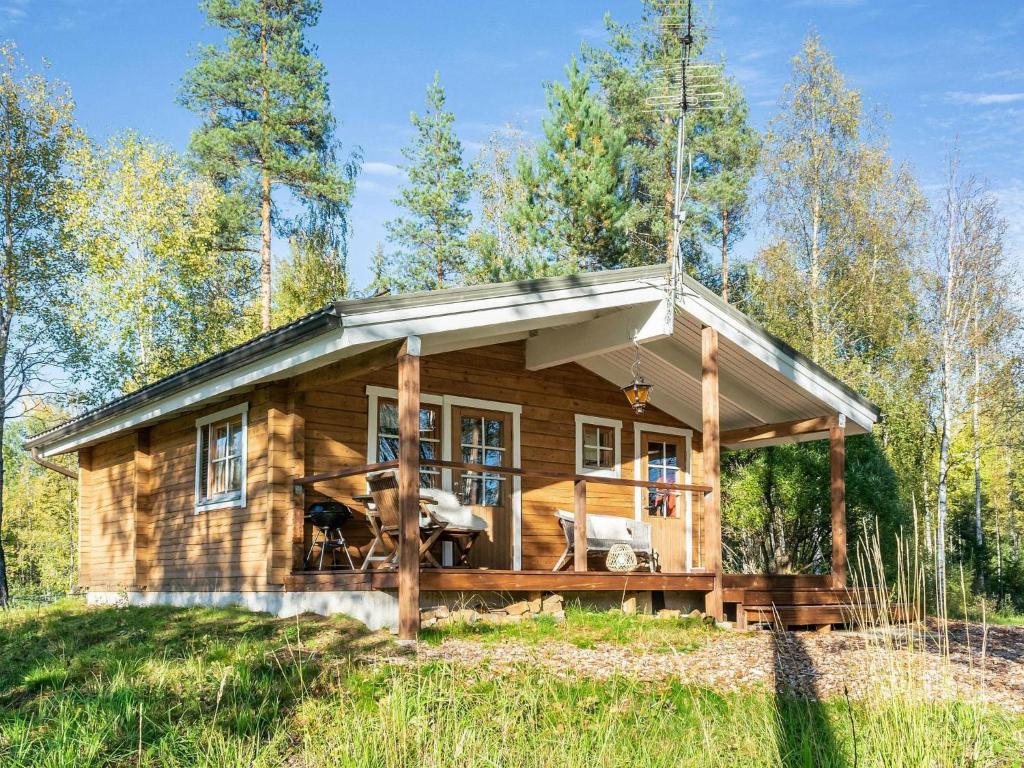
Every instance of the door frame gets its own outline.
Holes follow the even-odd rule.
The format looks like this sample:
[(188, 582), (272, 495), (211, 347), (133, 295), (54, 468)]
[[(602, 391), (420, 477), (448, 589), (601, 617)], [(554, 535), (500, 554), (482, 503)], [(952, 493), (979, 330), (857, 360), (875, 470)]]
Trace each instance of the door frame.
[[(644, 452), (642, 451), (641, 440), (643, 433), (683, 438), (685, 449), (685, 457), (683, 471), (685, 484), (692, 484), (692, 429), (666, 426), (649, 423), (634, 422), (633, 474), (635, 480), (641, 481), (645, 480), (643, 469)], [(693, 570), (693, 527), (692, 492), (685, 492), (684, 520), (686, 555), (686, 571)], [(644, 488), (636, 486), (634, 497), (634, 516), (637, 521), (641, 521), (643, 513), (643, 498)]]
[[(442, 406), (442, 424), (441, 439), (442, 445), (441, 460), (453, 461), (452, 446), (453, 438), (452, 407), (476, 408), (506, 413), (512, 415), (512, 468), (521, 468), (521, 426), (522, 406), (518, 404), (480, 399), (447, 394), (439, 395), (421, 392), (421, 401)], [(378, 401), (381, 397), (397, 399), (398, 389), (367, 384), (368, 408), (367, 435), (367, 464), (377, 463), (377, 427)], [(512, 512), (512, 568), (517, 571), (522, 569), (522, 492), (521, 477), (516, 475), (512, 477), (511, 508)], [(452, 491), (452, 469), (442, 468), (442, 488)]]

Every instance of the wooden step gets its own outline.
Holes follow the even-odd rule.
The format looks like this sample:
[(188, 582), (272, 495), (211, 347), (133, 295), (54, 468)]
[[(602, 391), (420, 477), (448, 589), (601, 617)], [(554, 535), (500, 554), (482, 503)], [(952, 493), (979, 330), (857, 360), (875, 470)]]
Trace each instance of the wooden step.
[[(780, 624), (784, 627), (797, 626), (819, 626), (837, 624), (848, 624), (871, 613), (869, 607), (847, 603), (831, 605), (804, 605), (742, 606), (743, 619), (739, 619), (740, 629), (750, 623)], [(892, 621), (905, 621), (910, 619), (912, 611), (905, 605), (893, 605), (889, 607)]]
[(746, 589), (743, 594), (741, 602), (746, 606), (790, 605), (794, 606), (809, 605), (842, 605), (854, 603), (875, 602), (877, 597), (873, 592), (861, 590), (855, 592), (846, 589), (766, 590)]

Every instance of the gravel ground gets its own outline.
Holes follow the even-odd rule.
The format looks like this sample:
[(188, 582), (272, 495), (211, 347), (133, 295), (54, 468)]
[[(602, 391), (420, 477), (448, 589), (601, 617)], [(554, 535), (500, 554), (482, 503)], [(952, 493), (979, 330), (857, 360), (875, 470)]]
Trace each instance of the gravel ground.
[[(820, 633), (725, 632), (709, 634), (705, 645), (699, 649), (678, 653), (607, 644), (585, 649), (561, 642), (527, 643), (509, 639), (494, 644), (450, 637), (437, 646), (420, 645), (415, 654), (387, 661), (411, 664), (440, 660), (479, 667), (498, 675), (526, 667), (568, 678), (584, 676), (603, 679), (622, 674), (644, 682), (676, 679), (726, 692), (763, 687), (821, 699), (849, 695), (856, 699), (916, 689), (929, 699), (958, 697), (984, 701), (1018, 712), (1024, 712), (1024, 627), (983, 627), (955, 622), (943, 634), (937, 625), (915, 629), (911, 649), (906, 631), (881, 630)], [(948, 654), (943, 653), (944, 637), (948, 637)]]

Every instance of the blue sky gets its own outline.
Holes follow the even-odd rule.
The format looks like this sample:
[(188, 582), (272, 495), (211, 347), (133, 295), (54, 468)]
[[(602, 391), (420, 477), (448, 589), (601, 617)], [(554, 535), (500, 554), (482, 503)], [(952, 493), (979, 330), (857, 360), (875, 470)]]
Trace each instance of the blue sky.
[[(777, 0), (770, 2), (719, 0), (712, 8), (712, 56), (723, 54), (750, 99), (754, 124), (762, 129), (775, 111), (793, 57), (806, 33), (816, 30), (867, 103), (888, 113), (887, 129), (894, 158), (911, 164), (926, 191), (934, 191), (942, 181), (943, 154), (958, 136), (966, 168), (987, 179), (1002, 202), (1017, 257), (1024, 248), (1024, 2), (898, 2), (875, 0)], [(564, 65), (582, 42), (601, 43), (605, 11), (624, 21), (639, 15), (639, 0), (476, 2), (347, 2), (327, 0), (321, 22), (312, 35), (328, 68), (333, 106), (340, 123), (340, 137), (346, 147), (361, 146), (365, 161), (353, 206), (350, 263), (356, 287), (366, 283), (369, 254), (384, 234), (383, 223), (395, 213), (391, 201), (402, 178), (400, 148), (410, 139), (409, 112), (421, 108), (425, 88), (435, 70), (440, 72), (468, 156), (472, 156), (491, 132), (508, 124), (537, 135), (544, 106), (543, 82), (562, 77)], [(14, 39), (29, 62), (50, 61), (52, 73), (72, 86), (81, 123), (96, 139), (130, 128), (183, 150), (196, 119), (176, 103), (177, 88), (196, 43), (218, 39), (192, 0), (0, 0), (0, 38)], [(759, 241), (756, 229), (740, 249), (749, 254)]]

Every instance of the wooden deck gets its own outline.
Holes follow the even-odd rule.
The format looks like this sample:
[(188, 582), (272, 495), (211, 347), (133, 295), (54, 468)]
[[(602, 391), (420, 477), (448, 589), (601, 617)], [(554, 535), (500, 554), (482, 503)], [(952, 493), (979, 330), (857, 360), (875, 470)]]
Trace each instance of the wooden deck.
[[(864, 615), (866, 606), (878, 605), (873, 590), (834, 589), (830, 576), (773, 576), (738, 574), (724, 574), (723, 579), (723, 603), (734, 608), (736, 626), (741, 629), (755, 623), (790, 626), (848, 625), (854, 617)], [(481, 569), (422, 569), (420, 573), (421, 590), (457, 592), (560, 592), (627, 591), (692, 592), (704, 595), (714, 590), (715, 578), (712, 574), (651, 573), (640, 571), (624, 574), (599, 571), (574, 572), (524, 571)], [(398, 588), (399, 574), (394, 570), (354, 571), (334, 570), (296, 572), (287, 579), (286, 588), (290, 591), (345, 591), (394, 590)], [(904, 615), (897, 611), (894, 620)]]

